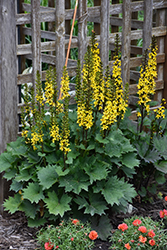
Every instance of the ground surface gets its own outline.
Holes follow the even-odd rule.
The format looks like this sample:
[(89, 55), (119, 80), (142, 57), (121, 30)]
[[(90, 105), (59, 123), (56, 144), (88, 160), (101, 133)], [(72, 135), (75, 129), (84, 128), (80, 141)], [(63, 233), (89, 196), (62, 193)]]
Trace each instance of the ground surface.
[[(36, 229), (28, 228), (27, 225), (26, 219), (22, 213), (15, 213), (14, 215), (10, 215), (5, 212), (3, 216), (0, 216), (0, 250), (6, 250), (10, 249), (13, 250), (32, 250), (39, 249), (35, 237)], [(142, 216), (149, 216), (156, 220), (159, 220), (159, 211), (163, 209), (167, 209), (167, 202), (165, 203), (163, 199), (161, 200), (155, 200), (152, 204), (146, 203), (141, 203), (140, 200), (134, 201), (132, 213), (121, 214), (117, 215), (111, 215), (110, 217), (113, 228), (117, 228), (118, 224), (122, 223), (123, 219), (134, 215), (135, 214)], [(103, 242), (99, 240), (96, 240), (96, 247), (92, 250), (109, 250), (110, 242)]]

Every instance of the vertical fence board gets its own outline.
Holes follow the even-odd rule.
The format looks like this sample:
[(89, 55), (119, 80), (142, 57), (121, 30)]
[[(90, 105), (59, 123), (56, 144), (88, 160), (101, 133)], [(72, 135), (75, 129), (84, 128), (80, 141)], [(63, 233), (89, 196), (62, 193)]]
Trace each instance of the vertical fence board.
[(103, 64), (104, 70), (107, 67), (109, 59), (109, 19), (110, 1), (108, 0), (103, 0), (103, 2), (101, 4), (101, 15), (100, 32), (100, 47), (101, 59)]
[(63, 68), (65, 63), (65, 0), (56, 0), (56, 4), (55, 21), (55, 30), (56, 34), (55, 41), (56, 59), (57, 78), (58, 88), (59, 90), (60, 88), (61, 80)]
[[(160, 10), (162, 9), (156, 11), (156, 26), (165, 26), (165, 13), (166, 15), (165, 9)], [(164, 37), (161, 37), (157, 39), (158, 47), (158, 52), (160, 53), (164, 53), (165, 39)], [(162, 64), (158, 64), (157, 68), (158, 76), (158, 80), (163, 80), (164, 74), (164, 65)], [(163, 95), (163, 91), (161, 89), (160, 91), (156, 91), (155, 97), (154, 97), (156, 101), (159, 101), (157, 102), (161, 103), (161, 100)]]
[(39, 71), (41, 75), (41, 30), (40, 13), (40, 1), (32, 0), (31, 1), (31, 14), (32, 32), (32, 64), (33, 68), (32, 77), (33, 86), (35, 87), (36, 75), (37, 71)]
[(81, 63), (81, 67), (83, 64), (84, 56), (86, 52), (87, 46), (87, 2), (83, 0), (79, 0), (79, 4), (78, 13), (79, 17), (78, 22), (78, 59), (79, 59)]
[[(16, 35), (15, 12), (15, 0), (1, 0), (0, 3), (0, 63), (0, 155), (5, 149), (7, 143), (16, 139), (17, 135), (18, 126), (17, 107), (17, 69), (16, 60), (17, 62), (16, 55)], [(2, 206), (5, 188), (4, 180), (2, 180), (2, 173), (0, 176), (0, 213), (3, 213), (3, 206)]]
[(143, 32), (143, 52), (148, 48), (151, 42), (152, 32), (152, 25), (153, 9), (153, 0), (146, 0), (148, 1), (144, 1), (144, 15)]
[[(163, 96), (167, 101), (167, 35), (165, 36), (164, 45), (165, 58), (164, 69), (164, 75), (163, 77), (164, 81), (164, 85)], [(165, 9), (165, 26), (167, 26), (167, 9)]]
[[(98, 23), (94, 23), (94, 30), (97, 35), (101, 34), (100, 33), (100, 24)], [(94, 6), (100, 6), (102, 1), (100, 0), (94, 0)]]
[[(118, 30), (118, 26), (111, 25), (111, 33), (113, 33), (118, 32), (119, 28)], [(118, 4), (119, 2), (119, 0), (112, 0), (112, 4)], [(111, 53), (111, 60), (113, 60), (114, 54), (112, 50)], [(114, 17), (119, 17), (118, 13), (117, 15), (111, 15)]]
[(122, 75), (123, 83), (125, 84), (130, 82), (130, 54), (131, 36), (131, 0), (124, 0), (123, 3), (122, 9), (123, 13), (122, 33), (122, 60), (121, 58), (122, 64)]

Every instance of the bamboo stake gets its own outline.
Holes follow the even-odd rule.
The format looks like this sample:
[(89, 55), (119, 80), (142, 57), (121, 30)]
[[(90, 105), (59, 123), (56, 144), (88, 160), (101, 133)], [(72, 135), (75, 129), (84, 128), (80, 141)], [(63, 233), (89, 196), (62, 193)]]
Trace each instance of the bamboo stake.
[[(66, 57), (65, 66), (67, 67), (68, 60), (70, 51), (72, 37), (74, 26), (75, 21), (76, 17), (78, 2), (78, 0), (76, 0), (76, 2), (74, 12), (73, 20), (71, 29), (69, 41), (67, 53)], [(60, 90), (59, 99), (60, 101), (61, 97), (62, 94)]]

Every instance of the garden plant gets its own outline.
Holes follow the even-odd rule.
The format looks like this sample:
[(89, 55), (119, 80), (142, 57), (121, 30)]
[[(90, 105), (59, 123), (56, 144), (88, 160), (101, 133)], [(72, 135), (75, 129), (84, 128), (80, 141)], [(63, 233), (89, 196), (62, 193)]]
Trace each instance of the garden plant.
[[(137, 127), (128, 119), (131, 113), (128, 107), (128, 84), (123, 85), (121, 74), (121, 63), (119, 51), (119, 39), (116, 35), (114, 60), (111, 78), (109, 68), (103, 69), (98, 46), (94, 32), (92, 32), (91, 45), (87, 49), (82, 70), (79, 61), (76, 78), (76, 107), (70, 107), (69, 80), (67, 68), (64, 67), (61, 85), (61, 98), (59, 99), (56, 78), (56, 69), (50, 68), (47, 72), (45, 85), (42, 84), (39, 72), (37, 74), (36, 87), (30, 89), (25, 85), (24, 105), (22, 111), (22, 136), (7, 145), (7, 149), (0, 157), (0, 172), (5, 172), (4, 178), (11, 181), (10, 189), (15, 193), (4, 202), (4, 208), (12, 213), (19, 211), (23, 211), (27, 217), (29, 226), (40, 226), (45, 223), (57, 224), (61, 221), (72, 217), (85, 222), (90, 220), (92, 229), (97, 231), (100, 238), (104, 240), (110, 235), (111, 227), (108, 212), (126, 211), (128, 203), (132, 203), (132, 199), (139, 193), (143, 198), (156, 193), (156, 184), (165, 182), (165, 176), (167, 172), (166, 127), (167, 122), (165, 114), (164, 99), (158, 109), (151, 111), (152, 97), (155, 91), (156, 63), (156, 55), (157, 47), (154, 37), (149, 49), (144, 55), (143, 63), (141, 67), (138, 88), (138, 100)], [(149, 185), (151, 180), (155, 180), (154, 185)]]
[(49, 225), (47, 228), (44, 228), (39, 231), (37, 237), (39, 245), (40, 243), (41, 249), (47, 250), (56, 249), (67, 250), (65, 249), (74, 250), (85, 250), (92, 249), (94, 245), (94, 240), (98, 239), (98, 235), (96, 231), (91, 229), (90, 225), (88, 223), (84, 224), (77, 219), (70, 219), (67, 221), (61, 221), (58, 226)]

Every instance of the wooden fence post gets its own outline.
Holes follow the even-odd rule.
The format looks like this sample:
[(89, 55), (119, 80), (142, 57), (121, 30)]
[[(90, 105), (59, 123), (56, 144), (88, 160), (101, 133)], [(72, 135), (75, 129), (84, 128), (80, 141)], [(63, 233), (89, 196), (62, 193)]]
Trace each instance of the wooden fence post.
[(101, 59), (103, 64), (104, 70), (107, 67), (109, 59), (109, 26), (110, 18), (109, 20), (110, 14), (109, 16), (110, 5), (110, 1), (108, 0), (103, 0), (101, 3), (101, 15), (100, 32), (100, 51)]
[(32, 0), (31, 1), (31, 14), (32, 32), (32, 64), (33, 68), (32, 75), (32, 80), (34, 88), (35, 88), (36, 76), (38, 70), (41, 75), (41, 29), (40, 12), (40, 1)]
[(79, 16), (78, 23), (78, 59), (80, 60), (81, 64), (81, 66), (83, 66), (84, 56), (86, 52), (87, 48), (87, 2), (84, 0), (79, 0), (78, 15)]
[[(156, 25), (159, 26), (165, 26), (166, 10), (164, 9), (160, 9), (155, 12), (157, 12), (156, 15)], [(159, 37), (157, 40), (158, 49), (158, 53), (164, 53), (165, 51), (165, 45), (166, 47), (165, 41), (165, 37)], [(158, 80), (163, 80), (163, 78), (165, 82), (164, 73), (164, 64), (162, 63), (157, 65)], [(158, 91), (157, 90), (154, 98), (154, 99), (160, 103), (161, 103), (161, 102), (163, 95), (163, 91), (161, 90)]]
[(55, 31), (56, 36), (55, 41), (56, 59), (57, 80), (58, 86), (59, 91), (60, 89), (61, 80), (63, 68), (65, 64), (65, 0), (56, 0), (56, 4), (55, 21)]
[(144, 53), (144, 52), (149, 46), (151, 42), (152, 34), (152, 25), (153, 9), (153, 0), (146, 0), (148, 1), (144, 1), (144, 15), (143, 32), (143, 46), (142, 53)]
[[(0, 154), (5, 150), (6, 144), (12, 141), (16, 140), (18, 129), (17, 104), (17, 66), (16, 61), (17, 63), (16, 52), (16, 38), (15, 9), (16, 5), (15, 4), (15, 0), (1, 0), (0, 3), (0, 63)], [(0, 213), (3, 214), (3, 204), (4, 194), (6, 183), (2, 178), (2, 173), (0, 176)]]
[(130, 57), (131, 39), (131, 0), (124, 0), (122, 6), (123, 19), (122, 28), (122, 57), (121, 61), (122, 65), (122, 76), (123, 84), (125, 85), (127, 82), (130, 83)]

